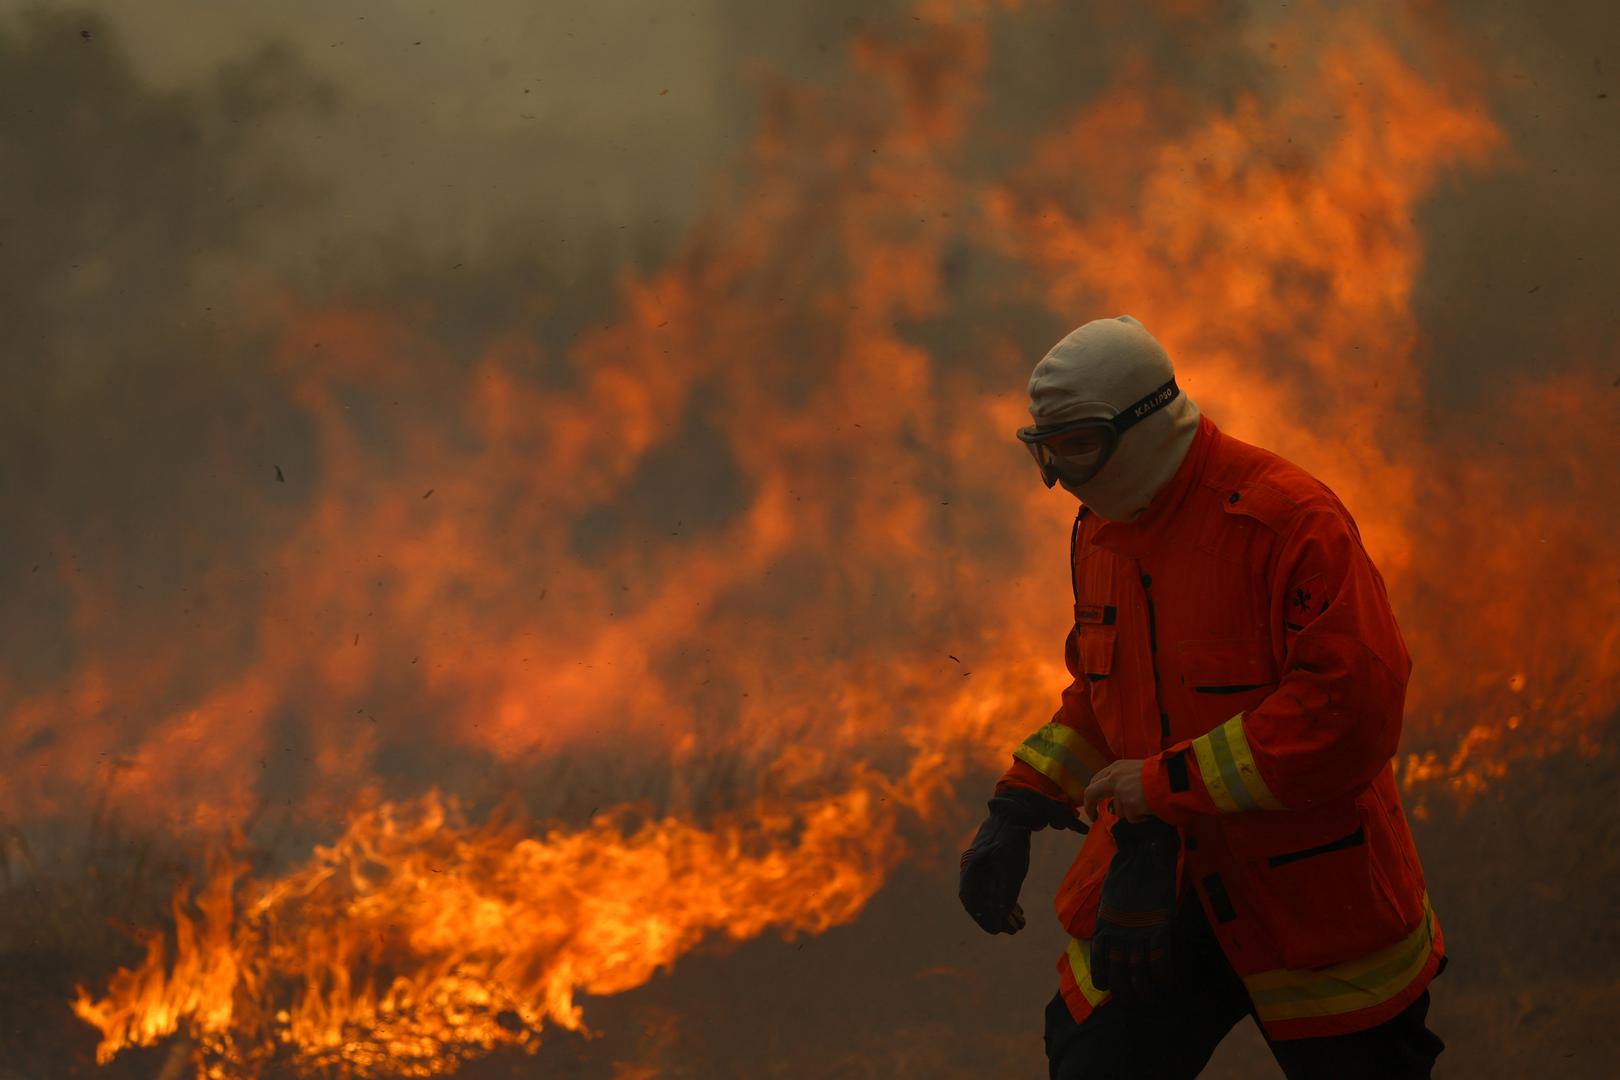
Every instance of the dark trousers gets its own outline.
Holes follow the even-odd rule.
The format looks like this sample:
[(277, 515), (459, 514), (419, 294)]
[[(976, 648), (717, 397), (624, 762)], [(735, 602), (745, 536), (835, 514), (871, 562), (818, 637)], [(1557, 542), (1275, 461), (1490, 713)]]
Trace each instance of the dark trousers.
[[(1077, 1024), (1060, 995), (1047, 1006), (1045, 1039), (1051, 1080), (1191, 1080), (1205, 1067), (1222, 1038), (1253, 1009), (1244, 987), (1223, 955), (1196, 897), (1187, 897), (1172, 931), (1173, 988), (1160, 1000), (1139, 1007), (1110, 1002)], [(1426, 991), (1408, 1007), (1383, 1025), (1346, 1035), (1267, 1042), (1287, 1080), (1427, 1080), (1444, 1043), (1424, 1025), (1430, 997)]]

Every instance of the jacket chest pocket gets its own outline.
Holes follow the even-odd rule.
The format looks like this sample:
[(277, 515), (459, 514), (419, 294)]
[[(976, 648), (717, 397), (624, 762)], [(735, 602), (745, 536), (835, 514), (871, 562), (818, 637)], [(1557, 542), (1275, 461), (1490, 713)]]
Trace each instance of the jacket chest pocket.
[(1077, 633), (1077, 654), (1070, 665), (1071, 671), (1078, 676), (1083, 675), (1093, 684), (1103, 683), (1114, 671), (1114, 659), (1120, 614), (1119, 603), (1113, 592), (1114, 570), (1111, 559), (1090, 549), (1083, 549), (1074, 565), (1074, 622)]
[(1252, 710), (1274, 692), (1279, 682), (1279, 670), (1266, 638), (1256, 637), (1197, 639), (1180, 642), (1175, 650), (1176, 680), (1185, 705), (1194, 720), (1192, 735), (1202, 734), (1237, 714)]
[[(1139, 741), (1128, 720), (1137, 720), (1141, 709), (1141, 682), (1151, 685), (1151, 674), (1146, 665), (1146, 627), (1130, 596), (1121, 597), (1114, 588), (1118, 573), (1115, 559), (1108, 553), (1093, 551), (1082, 555), (1075, 565), (1075, 630), (1070, 672), (1087, 686), (1089, 703), (1112, 753), (1125, 757)], [(1142, 664), (1134, 663), (1138, 632), (1141, 636)]]
[(1093, 686), (1093, 694), (1098, 690), (1096, 685), (1105, 681), (1113, 674), (1114, 658), (1117, 642), (1117, 629), (1111, 626), (1093, 627), (1082, 626), (1077, 635), (1077, 658), (1076, 671), (1082, 674)]
[[(1087, 682), (1091, 708), (1105, 739), (1116, 756), (1143, 756), (1147, 752), (1143, 733), (1128, 721), (1140, 713), (1140, 689), (1136, 684), (1136, 674), (1119, 661), (1118, 652), (1122, 645), (1116, 627), (1082, 628), (1078, 635), (1078, 670)], [(1132, 701), (1139, 703), (1135, 710), (1130, 706)]]

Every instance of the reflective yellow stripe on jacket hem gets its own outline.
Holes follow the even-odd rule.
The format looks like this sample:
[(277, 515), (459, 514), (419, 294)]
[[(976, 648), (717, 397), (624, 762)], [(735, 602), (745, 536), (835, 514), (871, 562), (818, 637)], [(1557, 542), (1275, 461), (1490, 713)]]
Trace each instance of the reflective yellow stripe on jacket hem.
[(1206, 734), (1193, 740), (1192, 745), (1206, 789), (1219, 809), (1228, 813), (1259, 809), (1280, 810), (1284, 807), (1272, 794), (1260, 775), (1251, 752), (1242, 723), (1244, 714), (1240, 713)]
[(1322, 969), (1297, 971), (1280, 969), (1243, 978), (1261, 1021), (1277, 1021), (1334, 1015), (1370, 1008), (1390, 999), (1411, 984), (1425, 966), (1433, 950), (1433, 914), (1427, 894), (1424, 895), (1424, 918), (1415, 931), (1402, 941), (1359, 959)]
[(1086, 785), (1093, 774), (1106, 763), (1106, 759), (1073, 729), (1061, 724), (1048, 723), (1029, 737), (1015, 750), (1013, 755), (1059, 785), (1069, 797), (1077, 803), (1082, 799)]
[(1087, 1001), (1093, 1008), (1097, 1007), (1111, 996), (1111, 992), (1098, 990), (1092, 982), (1089, 967), (1089, 941), (1071, 938), (1067, 950), (1068, 962), (1077, 986)]

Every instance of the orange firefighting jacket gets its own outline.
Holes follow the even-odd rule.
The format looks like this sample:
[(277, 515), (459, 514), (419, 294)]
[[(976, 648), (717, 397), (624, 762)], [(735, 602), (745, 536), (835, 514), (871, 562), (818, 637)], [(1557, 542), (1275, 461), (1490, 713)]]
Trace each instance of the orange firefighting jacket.
[[(1182, 828), (1181, 895), (1196, 895), (1270, 1038), (1283, 1040), (1367, 1029), (1396, 1014), (1421, 993), (1442, 962), (1443, 944), (1392, 772), (1410, 663), (1381, 578), (1364, 550), (1352, 516), (1324, 484), (1274, 454), (1225, 435), (1205, 416), (1183, 465), (1141, 518), (1131, 523), (1107, 522), (1081, 508), (1072, 537), (1074, 624), (1065, 644), (1072, 680), (1053, 719), (1021, 744), (999, 785), (1026, 786), (1079, 806), (1090, 774), (1114, 759), (1144, 759), (1145, 794), (1154, 815)], [(1073, 939), (1058, 965), (1064, 998), (1078, 1020), (1110, 999), (1089, 981), (1088, 956), (1102, 884), (1114, 850), (1111, 814), (1104, 808), (1059, 889), (1056, 912)]]

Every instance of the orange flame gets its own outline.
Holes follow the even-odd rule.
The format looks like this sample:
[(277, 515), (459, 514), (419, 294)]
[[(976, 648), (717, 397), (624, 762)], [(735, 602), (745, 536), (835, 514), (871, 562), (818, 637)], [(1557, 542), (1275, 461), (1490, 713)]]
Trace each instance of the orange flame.
[[(498, 1045), (533, 1046), (545, 1024), (582, 1029), (578, 993), (612, 994), (646, 982), (706, 938), (813, 933), (854, 918), (904, 852), (907, 826), (940, 826), (958, 780), (989, 769), (1052, 705), (1059, 687), (1068, 504), (1032, 483), (1008, 434), (1019, 424), (1031, 342), (999, 326), (992, 303), (1045, 305), (1063, 330), (1089, 312), (1131, 311), (1167, 343), (1189, 391), (1226, 429), (1288, 455), (1325, 478), (1357, 513), (1419, 657), (1404, 778), (1476, 790), (1515, 759), (1576, 741), (1619, 700), (1616, 628), (1595, 623), (1534, 624), (1527, 561), (1612, 612), (1618, 586), (1580, 559), (1613, 523), (1578, 513), (1593, 475), (1537, 499), (1523, 471), (1485, 447), (1458, 463), (1426, 422), (1410, 297), (1422, 256), (1413, 210), (1455, 165), (1485, 165), (1501, 140), (1475, 103), (1425, 79), (1374, 28), (1347, 15), (1317, 37), (1279, 27), (1295, 66), (1215, 116), (1152, 84), (1142, 60), (1125, 63), (1116, 85), (993, 183), (973, 180), (964, 140), (983, 89), (986, 27), (972, 5), (929, 4), (912, 36), (858, 41), (846, 87), (775, 89), (743, 186), (667, 270), (625, 283), (623, 320), (581, 338), (556, 378), (520, 332), (490, 346), (466, 374), (400, 317), (282, 301), (262, 317), (282, 337), (276, 363), (317, 434), (320, 486), (297, 513), (267, 502), (251, 511), (282, 527), (263, 564), (279, 584), (252, 595), (251, 664), (212, 640), (171, 656), (97, 656), (69, 688), (28, 698), (7, 717), (22, 746), (70, 711), (85, 719), (67, 740), (41, 748), (15, 808), (41, 814), (84, 780), (78, 762), (121, 740), (116, 716), (179, 700), (138, 744), (123, 796), (167, 825), (238, 823), (255, 801), (240, 780), (291, 753), (305, 760), (307, 814), (347, 814), (345, 834), (298, 870), (260, 880), (223, 858), (199, 892), (176, 897), (174, 937), (150, 936), (146, 960), (74, 1005), (102, 1034), (100, 1058), (183, 1031), (208, 1076), (248, 1076), (275, 1060), (355, 1076), (441, 1074)], [(470, 823), (447, 796), (382, 800), (376, 757), (401, 750), (403, 726), (427, 758), (532, 768), (567, 760), (614, 796), (667, 760), (675, 778), (641, 825), (626, 806), (535, 837), (511, 820)], [(1548, 382), (1506, 390), (1503, 416), (1559, 415), (1538, 453), (1616, 441), (1572, 386)], [(660, 460), (693, 442), (708, 448), (687, 467), (714, 469), (717, 507), (638, 518), (659, 496)], [(993, 282), (951, 268), (963, 251), (1009, 269)], [(485, 783), (488, 770), (439, 780), (457, 788)], [(99, 602), (79, 597), (89, 627)]]
[(154, 1041), (183, 1028), (219, 1066), (208, 1075), (236, 1076), (272, 1047), (291, 1047), (290, 1062), (301, 1069), (338, 1068), (348, 1075), (436, 1075), (475, 1053), (504, 1044), (531, 1045), (545, 1022), (581, 1029), (576, 993), (612, 994), (645, 982), (709, 934), (748, 938), (771, 926), (812, 934), (853, 918), (880, 883), (895, 854), (891, 811), (883, 811), (867, 789), (806, 803), (796, 814), (765, 810), (750, 820), (701, 829), (667, 818), (623, 830), (605, 815), (583, 830), (528, 837), (499, 822), (470, 827), (435, 793), (406, 808), (386, 804), (353, 817), (344, 836), (295, 873), (269, 883), (247, 881), (239, 864), (223, 862), (199, 897), (195, 918), (177, 901), (173, 965), (156, 935), (141, 968), (119, 973), (100, 1002), (81, 992), (74, 1008), (104, 1032), (103, 1062), (123, 1046)]

